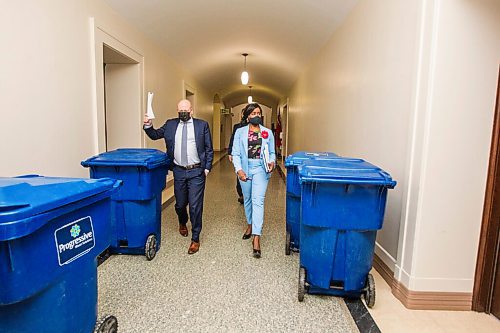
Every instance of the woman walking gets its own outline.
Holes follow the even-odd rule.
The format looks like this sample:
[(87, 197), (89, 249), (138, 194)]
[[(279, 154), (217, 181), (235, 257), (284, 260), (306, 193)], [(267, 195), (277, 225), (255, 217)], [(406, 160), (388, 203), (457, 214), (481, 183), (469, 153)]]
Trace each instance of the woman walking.
[(260, 241), (263, 223), (264, 213), (264, 203), (268, 182), (275, 165), (276, 156), (275, 158), (274, 138), (272, 131), (262, 125), (262, 110), (258, 103), (247, 104), (244, 110), (244, 119), (247, 119), (248, 125), (237, 129), (234, 137), (234, 141), (232, 149), (233, 163), (243, 192), (245, 212), (247, 223), (247, 228), (243, 235), (242, 239), (249, 239), (253, 234), (253, 255), (256, 259), (261, 257)]

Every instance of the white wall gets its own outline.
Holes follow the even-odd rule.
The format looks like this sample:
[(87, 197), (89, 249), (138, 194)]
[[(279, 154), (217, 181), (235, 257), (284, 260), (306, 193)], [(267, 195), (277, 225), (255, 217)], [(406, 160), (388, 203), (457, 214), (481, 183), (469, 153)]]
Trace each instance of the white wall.
[(390, 191), (383, 231), (378, 233), (376, 253), (395, 271), (395, 276), (411, 290), (471, 292), (472, 288), (480, 228), (500, 54), (500, 2), (494, 0), (470, 1), (436, 0), (378, 1), (362, 0), (295, 84), (289, 96), (289, 153), (299, 150), (326, 150), (349, 156), (361, 157), (387, 170), (398, 183), (396, 189)]
[(232, 122), (233, 126), (241, 121), (241, 113), (243, 108), (248, 104), (244, 103), (246, 104), (241, 104), (233, 107), (231, 108), (232, 118)]
[[(125, 21), (100, 0), (82, 0), (68, 1), (58, 0), (11, 2), (2, 5), (0, 13), (0, 45), (4, 45), (0, 58), (2, 65), (0, 71), (0, 110), (1, 114), (0, 131), (0, 154), (2, 161), (0, 165), (0, 176), (10, 176), (32, 173), (62, 176), (87, 176), (89, 172), (80, 166), (80, 161), (98, 153), (96, 105), (94, 88), (95, 80), (94, 57), (92, 40), (93, 28), (89, 18), (94, 17), (97, 26), (144, 57), (143, 110), (147, 91), (155, 91), (154, 108), (156, 116), (155, 124), (160, 125), (168, 118), (175, 116), (177, 101), (182, 98), (184, 80), (196, 89), (195, 115), (212, 123), (212, 103), (211, 94), (205, 91), (161, 49)], [(164, 150), (164, 143), (159, 141), (152, 143), (148, 138), (147, 145)]]
[(431, 42), (422, 46), (422, 55), (428, 59), (424, 80), (421, 84), (426, 90), (417, 100), (417, 111), (421, 116), (420, 140), (415, 144), (422, 158), (408, 167), (418, 170), (411, 181), (418, 187), (418, 196), (414, 195), (413, 205), (408, 205), (412, 217), (404, 220), (408, 232), (401, 234), (402, 249), (398, 269), (399, 277), (411, 290), (471, 292), (473, 288), (476, 260), (483, 208), (499, 67), (500, 53), (500, 2), (493, 0), (470, 1), (434, 0), (427, 2), (428, 14), (425, 19), (433, 23), (423, 37)]

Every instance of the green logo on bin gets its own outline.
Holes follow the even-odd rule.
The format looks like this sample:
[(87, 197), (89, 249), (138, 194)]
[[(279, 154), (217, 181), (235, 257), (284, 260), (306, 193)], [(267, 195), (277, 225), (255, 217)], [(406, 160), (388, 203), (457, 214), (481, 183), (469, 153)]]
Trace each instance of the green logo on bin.
[(95, 244), (94, 231), (91, 217), (88, 216), (71, 222), (59, 228), (54, 231), (55, 242), (57, 250), (59, 266), (62, 266), (69, 263), (86, 254), (94, 248)]
[(73, 225), (70, 231), (72, 237), (75, 238), (79, 236), (81, 230), (79, 225), (75, 224), (76, 225)]

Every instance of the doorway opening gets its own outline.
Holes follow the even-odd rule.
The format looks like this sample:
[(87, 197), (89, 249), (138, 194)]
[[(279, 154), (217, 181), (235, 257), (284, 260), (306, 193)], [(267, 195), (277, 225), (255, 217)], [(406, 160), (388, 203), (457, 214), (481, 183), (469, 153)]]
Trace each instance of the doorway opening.
[(186, 99), (190, 101), (192, 106), (194, 105), (194, 93), (188, 90), (185, 91)]
[(221, 141), (221, 147), (223, 147), (226, 151), (229, 147), (230, 139), (232, 134), (233, 128), (233, 124), (232, 113), (222, 115), (223, 119), (221, 121), (222, 126), (221, 130), (222, 136)]
[(280, 119), (281, 121), (281, 131), (280, 135), (281, 143), (281, 162), (284, 166), (285, 159), (287, 155), (287, 151), (288, 137), (287, 133), (288, 131), (288, 104), (286, 104), (282, 107), (282, 111)]
[(193, 109), (194, 114), (196, 114), (196, 98), (195, 100), (196, 91), (193, 87), (184, 81), (183, 82), (183, 98), (189, 101), (190, 101), (191, 105)]
[(140, 87), (140, 67), (138, 62), (115, 50), (108, 45), (104, 44), (103, 49), (104, 102), (105, 142), (105, 150), (108, 151), (123, 148), (141, 147), (141, 135), (140, 126), (138, 126), (138, 115), (140, 115), (141, 96)]

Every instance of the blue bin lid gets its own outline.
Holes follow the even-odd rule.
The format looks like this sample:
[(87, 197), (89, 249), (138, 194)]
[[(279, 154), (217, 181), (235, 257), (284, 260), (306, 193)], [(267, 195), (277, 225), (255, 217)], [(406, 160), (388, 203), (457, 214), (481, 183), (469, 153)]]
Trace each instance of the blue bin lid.
[(145, 167), (149, 169), (153, 169), (165, 165), (169, 165), (168, 155), (163, 152), (156, 149), (128, 148), (123, 149), (118, 149), (113, 151), (105, 152), (81, 162), (82, 166), (86, 167), (101, 166), (138, 166)]
[(392, 188), (397, 184), (390, 175), (381, 169), (361, 159), (344, 159), (340, 158), (338, 159), (306, 161), (302, 165), (298, 167), (300, 183), (314, 182), (321, 183), (364, 184), (377, 185)]
[(53, 177), (46, 177), (35, 175), (29, 175), (20, 177), (8, 178), (0, 177), (0, 225), (5, 224), (9, 225), (15, 228), (15, 222), (47, 212), (55, 210), (61, 207), (113, 189), (120, 185), (122, 182), (107, 178), (97, 179), (61, 178)]
[(285, 162), (285, 167), (291, 167), (300, 165), (306, 161), (313, 159), (325, 159), (338, 158), (340, 157), (336, 154), (331, 152), (310, 152), (300, 151), (286, 157)]

